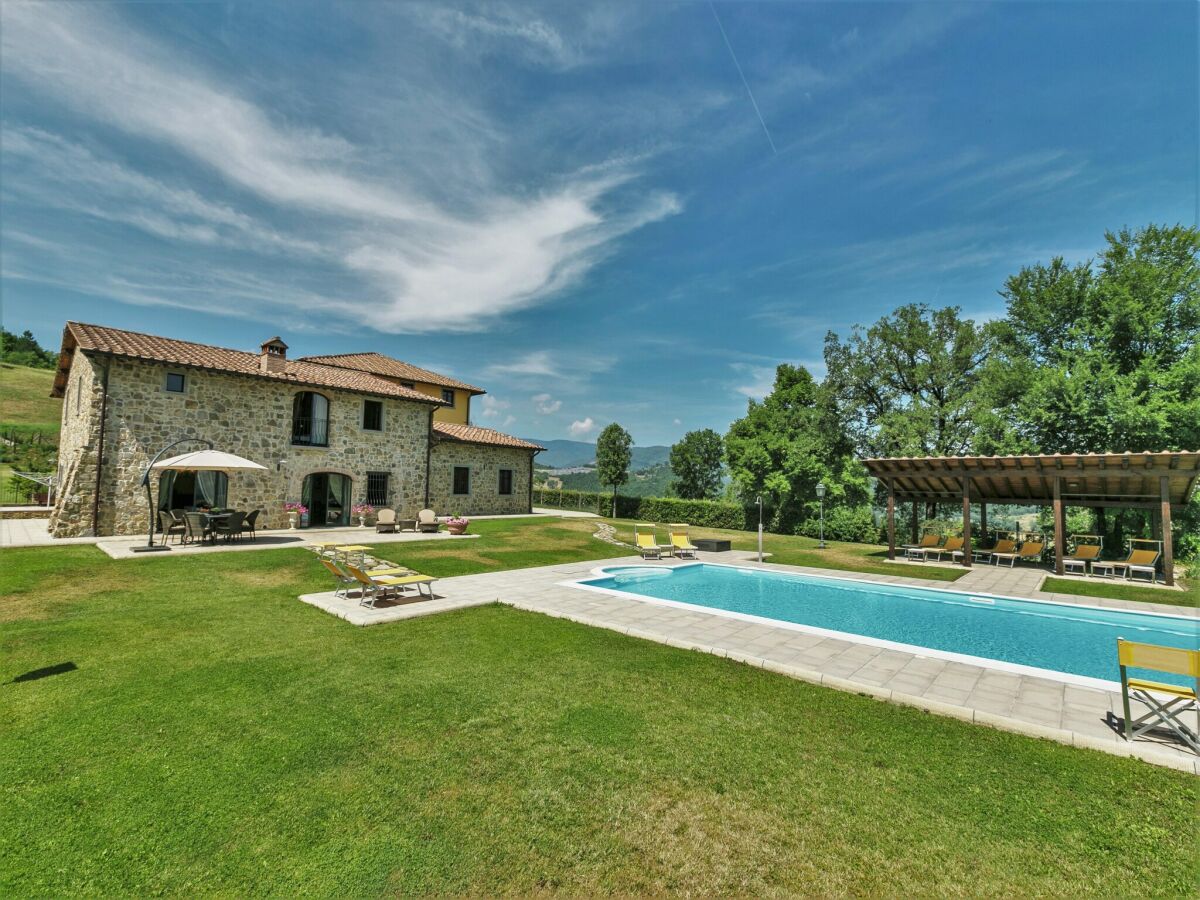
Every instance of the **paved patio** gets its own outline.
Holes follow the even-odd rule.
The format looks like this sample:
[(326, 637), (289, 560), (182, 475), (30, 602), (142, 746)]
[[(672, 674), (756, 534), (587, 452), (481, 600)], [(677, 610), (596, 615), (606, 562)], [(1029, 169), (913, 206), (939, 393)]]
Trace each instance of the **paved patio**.
[[(446, 578), (434, 584), (435, 600), (412, 600), (366, 609), (355, 599), (335, 598), (332, 592), (304, 596), (299, 599), (357, 625), (372, 625), (496, 602), (678, 647), (713, 654), (803, 680), (985, 725), (1123, 756), (1131, 755), (1152, 763), (1200, 774), (1200, 760), (1167, 737), (1126, 742), (1118, 733), (1122, 706), (1119, 692), (1075, 685), (1053, 679), (1019, 674), (770, 625), (744, 621), (693, 608), (676, 608), (582, 590), (562, 583), (588, 575), (596, 566), (643, 562), (627, 558)], [(701, 559), (781, 571), (842, 576), (875, 582), (978, 591), (964, 579), (954, 584), (894, 575), (884, 576), (758, 563), (747, 553), (700, 554)], [(1056, 596), (1062, 602), (1196, 615), (1198, 611), (1157, 604), (1134, 604), (1091, 598)], [(1017, 592), (1013, 587), (1030, 582), (1023, 573), (994, 592), (1034, 598), (1040, 591)], [(647, 565), (672, 565), (672, 560)]]

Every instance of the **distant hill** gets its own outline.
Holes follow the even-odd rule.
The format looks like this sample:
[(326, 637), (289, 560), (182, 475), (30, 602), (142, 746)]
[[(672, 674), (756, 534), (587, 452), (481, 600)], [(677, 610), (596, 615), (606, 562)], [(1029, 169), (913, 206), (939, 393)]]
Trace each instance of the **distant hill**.
[[(547, 447), (546, 451), (538, 454), (535, 458), (535, 465), (541, 468), (567, 468), (593, 466), (595, 462), (596, 445), (593, 443), (568, 440), (545, 440), (537, 438), (525, 438)], [(641, 447), (635, 446), (632, 451), (631, 471), (640, 471), (668, 462), (670, 447), (657, 445)]]
[[(656, 497), (668, 496), (673, 476), (670, 466), (664, 463), (635, 472), (631, 472), (629, 481), (619, 488), (619, 493), (625, 496)], [(606, 492), (611, 488), (600, 485), (595, 469), (589, 469), (584, 472), (552, 476), (555, 480), (552, 484), (559, 484), (567, 490)], [(545, 483), (545, 479), (535, 475), (535, 481), (539, 484)]]

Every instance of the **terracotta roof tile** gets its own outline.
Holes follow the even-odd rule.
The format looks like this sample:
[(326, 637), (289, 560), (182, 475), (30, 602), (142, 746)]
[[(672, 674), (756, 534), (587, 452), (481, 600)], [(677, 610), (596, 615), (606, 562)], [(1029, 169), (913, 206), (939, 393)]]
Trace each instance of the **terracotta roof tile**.
[[(286, 360), (284, 371), (276, 373), (261, 371), (259, 353), (235, 350), (90, 324), (68, 322), (64, 336), (64, 351), (71, 349), (70, 342), (83, 351), (218, 371), (307, 386), (324, 387), (398, 398), (436, 405), (441, 403), (436, 399), (364, 371), (325, 365), (305, 360)], [(66, 381), (61, 377), (56, 379), (55, 394), (61, 394), (60, 379)]]
[(511, 436), (488, 428), (435, 421), (433, 427), (436, 435), (444, 439), (477, 444), (533, 450), (542, 450), (547, 449), (540, 445)]
[(385, 355), (374, 352), (365, 352), (336, 355), (306, 356), (304, 360), (325, 365), (341, 367), (416, 382), (422, 382), (466, 391), (477, 394), (487, 393), (483, 389), (432, 371), (420, 368)]

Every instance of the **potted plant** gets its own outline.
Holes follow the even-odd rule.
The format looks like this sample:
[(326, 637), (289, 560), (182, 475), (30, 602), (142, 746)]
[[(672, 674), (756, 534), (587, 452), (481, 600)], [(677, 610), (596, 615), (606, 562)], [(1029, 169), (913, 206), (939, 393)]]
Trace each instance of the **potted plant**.
[(469, 523), (469, 519), (459, 516), (456, 514), (446, 520), (445, 523), (448, 532), (455, 535), (460, 535), (466, 532)]
[(289, 527), (290, 530), (296, 530), (298, 519), (308, 513), (308, 508), (301, 503), (293, 502), (285, 502), (284, 507), (288, 515)]
[(368, 503), (361, 503), (352, 506), (352, 512), (358, 519), (360, 527), (365, 527), (367, 518), (375, 513), (375, 508)]

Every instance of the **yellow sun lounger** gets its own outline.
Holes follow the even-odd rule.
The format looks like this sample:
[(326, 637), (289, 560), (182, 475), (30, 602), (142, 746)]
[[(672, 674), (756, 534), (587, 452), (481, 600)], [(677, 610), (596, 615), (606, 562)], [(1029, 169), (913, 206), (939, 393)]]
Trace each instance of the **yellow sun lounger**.
[(433, 600), (432, 587), (435, 578), (413, 572), (406, 575), (385, 575), (367, 572), (348, 564), (346, 568), (349, 573), (361, 586), (360, 597), (360, 605), (374, 607), (376, 600), (390, 592), (394, 595), (398, 595), (401, 589), (411, 586), (416, 588), (419, 594), (424, 594), (421, 586), (428, 586), (428, 598)]
[(1064, 555), (1062, 560), (1065, 573), (1069, 573), (1072, 569), (1079, 569), (1081, 574), (1087, 575), (1089, 564), (1099, 560), (1101, 549), (1100, 545), (1088, 544), (1077, 544), (1073, 553)]
[(653, 524), (636, 524), (634, 527), (635, 545), (643, 559), (661, 559), (662, 552), (665, 548), (658, 544), (654, 531), (655, 527)]
[(1023, 561), (1039, 562), (1045, 548), (1044, 541), (1025, 541), (1017, 552), (993, 552), (991, 556), (993, 563), (998, 565), (1001, 561), (1008, 561), (1011, 568), (1015, 566), (1015, 562)]
[(695, 559), (698, 548), (690, 542), (688, 524), (676, 523), (668, 526), (672, 553), (682, 558), (687, 557)]

